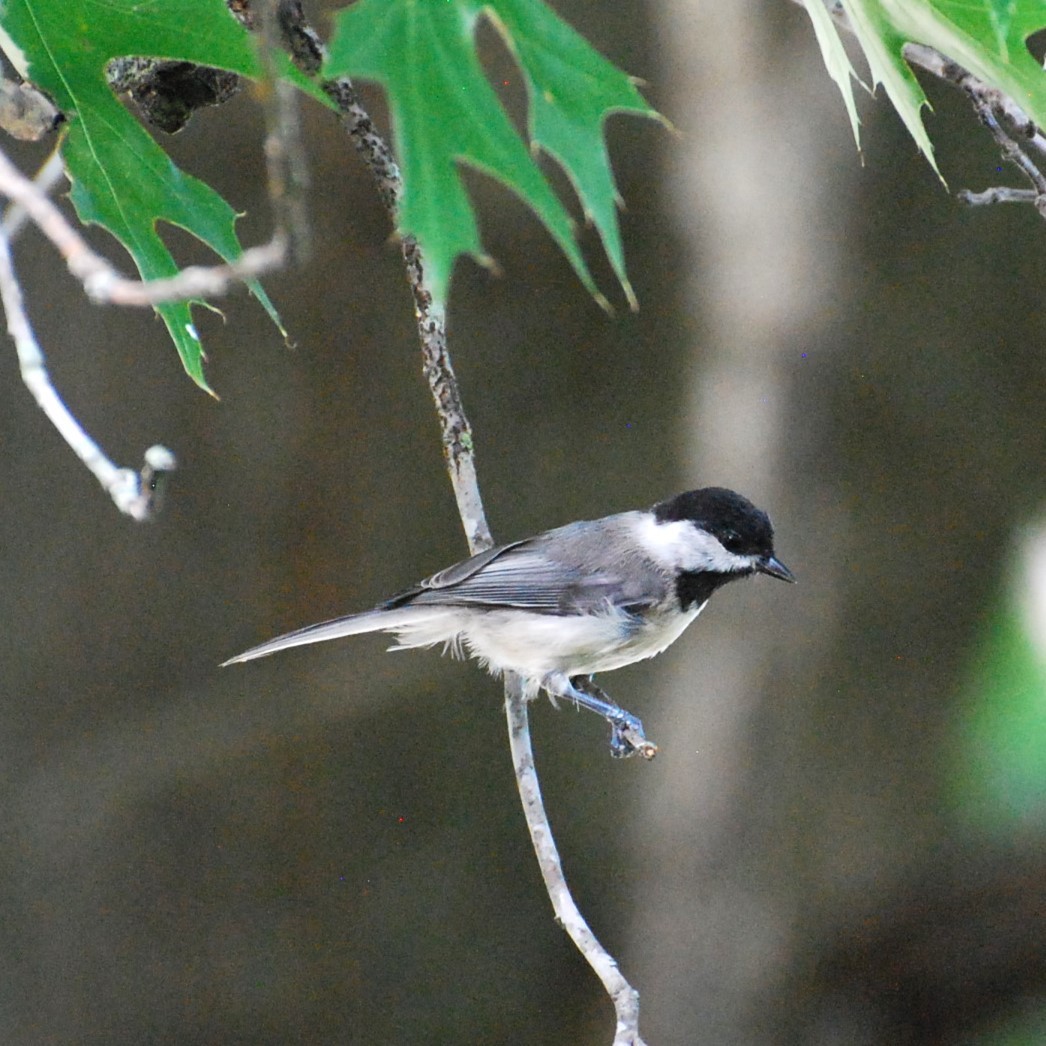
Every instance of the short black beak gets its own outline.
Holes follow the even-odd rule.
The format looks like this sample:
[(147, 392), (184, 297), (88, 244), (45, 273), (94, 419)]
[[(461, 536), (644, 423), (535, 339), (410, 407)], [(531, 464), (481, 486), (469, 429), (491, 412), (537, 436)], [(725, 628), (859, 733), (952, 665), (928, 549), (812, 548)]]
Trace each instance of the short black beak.
[(772, 577), (791, 583), (795, 583), (796, 579), (792, 572), (782, 563), (773, 556), (769, 556), (762, 559), (756, 567), (757, 571)]

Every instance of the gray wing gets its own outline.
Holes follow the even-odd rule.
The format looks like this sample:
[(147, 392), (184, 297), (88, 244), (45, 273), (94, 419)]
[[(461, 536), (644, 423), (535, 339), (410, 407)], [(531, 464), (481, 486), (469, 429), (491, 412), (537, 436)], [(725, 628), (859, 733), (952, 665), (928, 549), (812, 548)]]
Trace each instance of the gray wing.
[(571, 527), (556, 532), (494, 548), (449, 567), (381, 605), (385, 609), (409, 606), (477, 606), (522, 609), (540, 613), (592, 613), (610, 606), (633, 612), (649, 607), (664, 596), (667, 583), (659, 575), (644, 571), (629, 571), (626, 577), (591, 554), (600, 550), (569, 533)]

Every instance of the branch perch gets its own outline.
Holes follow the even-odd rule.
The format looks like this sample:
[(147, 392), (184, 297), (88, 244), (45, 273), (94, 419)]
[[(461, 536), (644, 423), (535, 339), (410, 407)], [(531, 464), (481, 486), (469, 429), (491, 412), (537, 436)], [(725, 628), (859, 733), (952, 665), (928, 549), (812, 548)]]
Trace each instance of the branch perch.
[[(616, 1010), (615, 1046), (643, 1046), (638, 1030), (639, 996), (619, 971), (616, 960), (603, 948), (583, 918), (569, 890), (543, 803), (531, 746), (527, 707), (520, 679), (510, 674), (505, 681), (505, 702), (511, 753), (524, 813), (540, 870), (557, 919), (599, 978)], [(413, 238), (404, 236), (401, 246), (408, 281), (412, 293), (425, 373), (439, 418), (444, 456), (470, 552), (476, 553), (494, 545), (485, 515), (476, 472), (472, 434), (451, 362), (443, 310), (433, 299), (426, 277), (423, 253)], [(324, 82), (322, 87), (337, 106), (343, 124), (376, 183), (379, 194), (395, 226), (403, 182), (389, 146), (375, 128), (348, 77)], [(304, 16), (300, 0), (281, 0), (277, 13), (295, 61), (306, 74), (316, 77), (324, 59), (325, 47)]]
[(0, 226), (0, 297), (7, 320), (8, 331), (15, 343), (22, 379), (44, 413), (70, 447), (111, 497), (119, 510), (137, 521), (153, 520), (160, 506), (167, 474), (175, 469), (175, 456), (163, 446), (156, 445), (146, 450), (144, 464), (140, 471), (116, 466), (80, 425), (65, 405), (52, 384), (42, 351), (26, 314), (22, 293), (14, 268), (7, 229)]
[(282, 264), (286, 254), (286, 234), (279, 228), (268, 243), (247, 249), (237, 261), (212, 267), (194, 266), (183, 269), (176, 277), (147, 281), (132, 280), (120, 275), (106, 259), (91, 249), (53, 201), (30, 179), (20, 172), (4, 153), (0, 151), (0, 193), (19, 206), (62, 255), (70, 271), (83, 285), (86, 293), (94, 302), (130, 306), (151, 307), (162, 303), (223, 294), (234, 284), (253, 278)]
[(517, 784), (532, 842), (545, 885), (557, 919), (599, 978), (614, 1006), (616, 1017), (614, 1046), (645, 1046), (638, 1033), (639, 994), (622, 975), (616, 961), (597, 940), (578, 908), (567, 885), (556, 845), (546, 818), (533, 756), (526, 706), (519, 677), (506, 679), (506, 711), (508, 720), (510, 747), (516, 772)]
[[(423, 372), (429, 384), (439, 418), (444, 455), (469, 548), (473, 554), (494, 545), (484, 512), (475, 467), (471, 426), (466, 416), (447, 345), (444, 311), (434, 301), (426, 281), (422, 253), (413, 237), (402, 238), (401, 250), (412, 295), (423, 359)], [(380, 197), (395, 227), (398, 207), (403, 191), (401, 175), (389, 145), (377, 130), (348, 77), (321, 82), (322, 89), (336, 105), (342, 123), (375, 182)], [(306, 75), (317, 76), (325, 56), (325, 45), (306, 19), (299, 0), (281, 0), (277, 14), (295, 63)]]

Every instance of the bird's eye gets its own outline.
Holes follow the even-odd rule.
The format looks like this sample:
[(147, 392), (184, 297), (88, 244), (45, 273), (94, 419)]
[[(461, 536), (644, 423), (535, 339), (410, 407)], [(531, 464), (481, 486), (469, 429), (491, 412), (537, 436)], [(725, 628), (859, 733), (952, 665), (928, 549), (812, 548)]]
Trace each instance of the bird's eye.
[(739, 533), (733, 530), (728, 530), (722, 534), (720, 540), (722, 545), (731, 553), (736, 553), (741, 550), (743, 543), (742, 539)]

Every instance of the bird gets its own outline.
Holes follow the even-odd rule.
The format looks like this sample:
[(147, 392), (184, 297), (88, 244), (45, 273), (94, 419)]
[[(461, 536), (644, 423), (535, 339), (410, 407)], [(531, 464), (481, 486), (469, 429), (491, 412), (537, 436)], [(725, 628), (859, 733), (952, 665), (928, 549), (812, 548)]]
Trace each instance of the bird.
[(767, 514), (735, 491), (715, 486), (682, 492), (643, 510), (625, 511), (594, 520), (580, 520), (530, 537), (487, 549), (438, 572), (366, 611), (321, 622), (271, 639), (223, 662), (223, 667), (264, 657), (290, 648), (370, 632), (394, 633), (398, 650), (438, 646), (458, 656), (469, 655), (495, 675), (514, 673), (522, 679), (524, 699), (531, 700), (542, 691), (598, 713), (611, 725), (611, 754), (654, 756), (658, 747), (646, 740), (640, 719), (613, 702), (591, 677), (658, 655), (675, 642), (706, 606), (711, 596), (726, 583), (759, 574), (793, 583), (796, 576), (775, 556), (773, 527)]

